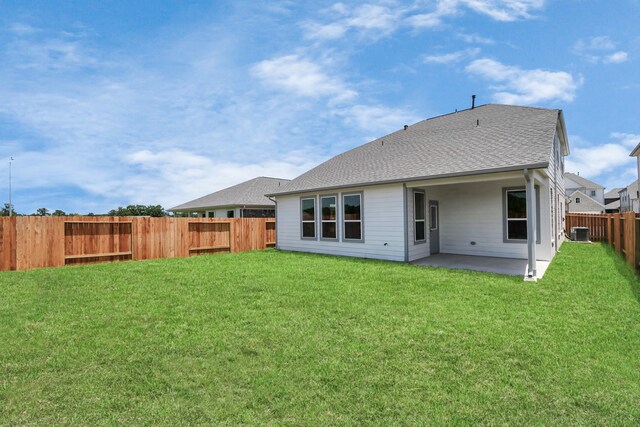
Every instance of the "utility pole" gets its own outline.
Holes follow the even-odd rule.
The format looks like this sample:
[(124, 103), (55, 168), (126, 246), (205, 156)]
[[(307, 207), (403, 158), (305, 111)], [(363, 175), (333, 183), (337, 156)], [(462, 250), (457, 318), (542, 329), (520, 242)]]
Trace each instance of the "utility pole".
[(15, 159), (12, 157), (10, 157), (9, 166), (9, 217), (13, 216), (12, 215), (13, 208), (12, 207), (12, 178), (11, 174), (12, 162)]

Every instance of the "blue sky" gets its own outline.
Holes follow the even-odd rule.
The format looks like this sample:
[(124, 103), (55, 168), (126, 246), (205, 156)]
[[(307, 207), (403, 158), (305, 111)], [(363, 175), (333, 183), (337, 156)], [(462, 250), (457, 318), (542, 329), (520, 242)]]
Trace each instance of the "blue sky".
[(8, 160), (13, 155), (13, 200), (16, 211), (29, 214), (40, 207), (83, 213), (101, 213), (125, 204), (159, 204), (169, 207), (259, 175), (291, 178), (341, 152), (425, 118), (470, 107), (470, 95), (477, 94), (477, 104), (494, 102), (564, 109), (572, 152), (566, 167), (611, 188), (626, 185), (635, 179), (635, 161), (627, 156), (640, 139), (640, 0), (474, 0), (337, 2), (327, 1), (202, 1), (94, 1), (72, 2), (0, 1), (0, 202), (8, 202)]

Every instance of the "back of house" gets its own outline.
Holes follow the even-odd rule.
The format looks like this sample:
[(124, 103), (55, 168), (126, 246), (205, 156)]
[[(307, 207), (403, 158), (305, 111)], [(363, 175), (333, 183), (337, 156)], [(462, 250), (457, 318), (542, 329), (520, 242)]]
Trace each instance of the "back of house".
[(535, 276), (535, 260), (551, 260), (564, 238), (565, 187), (564, 182), (564, 157), (570, 154), (562, 110), (489, 104), (470, 109), (421, 121), (339, 155), (294, 179), (270, 194), (277, 202), (277, 247), (284, 250), (302, 251), (409, 262), (441, 252), (445, 253), (529, 259), (529, 274)]

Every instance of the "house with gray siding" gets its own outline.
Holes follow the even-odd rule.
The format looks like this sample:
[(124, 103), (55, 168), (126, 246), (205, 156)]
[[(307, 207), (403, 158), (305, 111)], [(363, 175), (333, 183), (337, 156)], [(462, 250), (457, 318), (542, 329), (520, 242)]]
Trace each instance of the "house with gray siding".
[[(572, 173), (564, 173), (565, 187), (565, 191), (567, 195), (570, 195), (576, 191), (579, 191), (596, 201), (601, 205), (605, 205), (604, 194), (604, 187), (578, 174)], [(569, 203), (569, 212), (579, 212), (572, 210), (573, 206)]]
[(628, 186), (620, 190), (620, 200), (619, 198), (620, 206), (620, 212), (633, 211), (640, 214), (640, 194), (639, 190), (638, 179)]
[(550, 261), (564, 239), (565, 184), (564, 179), (564, 158), (570, 153), (562, 110), (489, 104), (482, 106), (424, 120), (336, 156), (269, 193), (276, 201), (277, 249), (410, 262), (439, 253), (526, 259), (528, 263), (526, 277), (537, 278), (536, 260)]
[(600, 214), (605, 214), (605, 205), (596, 200), (580, 190), (575, 190), (567, 198), (567, 202), (568, 212), (573, 213)]
[(604, 196), (605, 200), (605, 213), (615, 213), (620, 212), (620, 194), (619, 194), (622, 189), (616, 187), (606, 192)]
[(214, 218), (275, 218), (275, 202), (264, 195), (275, 190), (289, 181), (287, 179), (267, 177), (258, 177), (182, 204), (169, 209), (169, 211), (177, 213), (184, 213), (192, 216)]

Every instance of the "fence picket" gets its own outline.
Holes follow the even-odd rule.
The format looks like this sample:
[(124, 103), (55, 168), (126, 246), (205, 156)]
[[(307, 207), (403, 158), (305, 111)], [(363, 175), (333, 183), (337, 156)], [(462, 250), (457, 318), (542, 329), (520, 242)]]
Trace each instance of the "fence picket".
[(26, 216), (22, 217), (0, 217), (0, 271), (13, 270), (27, 270), (35, 268), (108, 261), (185, 257), (202, 253), (235, 252), (267, 248), (275, 243), (275, 223), (274, 219), (254, 218), (217, 219), (213, 218), (173, 218), (80, 216), (76, 217), (46, 217)]

